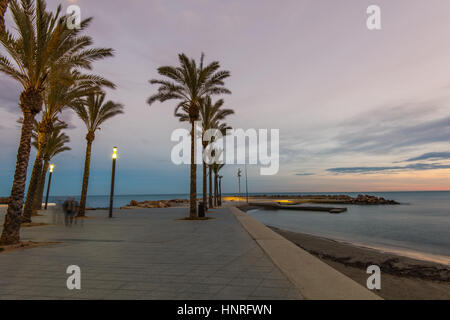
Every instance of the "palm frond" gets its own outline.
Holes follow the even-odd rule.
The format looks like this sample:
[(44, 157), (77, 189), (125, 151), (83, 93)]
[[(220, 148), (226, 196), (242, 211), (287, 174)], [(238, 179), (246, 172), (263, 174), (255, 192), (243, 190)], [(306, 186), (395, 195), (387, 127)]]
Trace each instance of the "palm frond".
[[(16, 80), (23, 86), (24, 90), (33, 89), (41, 92), (49, 86), (49, 82), (54, 81), (62, 84), (66, 83), (65, 75), (69, 72), (81, 69), (91, 69), (93, 62), (113, 55), (114, 51), (110, 48), (91, 48), (93, 42), (91, 38), (82, 34), (93, 18), (84, 19), (81, 23), (81, 29), (68, 29), (66, 22), (68, 17), (60, 14), (63, 7), (59, 6), (54, 12), (48, 11), (44, 0), (10, 0), (10, 10), (14, 25), (11, 29), (15, 30), (14, 34), (9, 30), (0, 31), (0, 42), (4, 49), (5, 55), (0, 55), (0, 72)], [(98, 78), (85, 78), (85, 81), (101, 82), (103, 86), (113, 87), (113, 84)], [(62, 70), (65, 72), (55, 72), (55, 70)]]
[(66, 127), (62, 126), (60, 127), (55, 127), (55, 128), (52, 133), (48, 142), (47, 145), (44, 157), (45, 159), (50, 160), (60, 153), (71, 150), (71, 148), (65, 145), (70, 142), (70, 138), (63, 132), (62, 131)]
[(78, 101), (72, 108), (76, 113), (80, 119), (84, 122), (88, 131), (93, 132), (99, 130), (101, 125), (109, 119), (123, 113), (124, 105), (110, 101), (105, 102), (105, 93), (91, 93), (85, 98)]
[(159, 75), (166, 79), (154, 79), (150, 80), (150, 84), (158, 86), (157, 92), (149, 97), (147, 102), (151, 106), (155, 101), (164, 102), (170, 100), (180, 100), (181, 102), (176, 106), (174, 114), (182, 121), (193, 121), (197, 119), (199, 108), (199, 103), (201, 99), (208, 95), (225, 94), (230, 94), (230, 91), (224, 87), (224, 80), (231, 75), (229, 71), (220, 71), (220, 63), (216, 61), (204, 66), (204, 54), (201, 55), (199, 65), (194, 59), (190, 59), (183, 53), (179, 53), (178, 58), (179, 66), (163, 66), (157, 69)]

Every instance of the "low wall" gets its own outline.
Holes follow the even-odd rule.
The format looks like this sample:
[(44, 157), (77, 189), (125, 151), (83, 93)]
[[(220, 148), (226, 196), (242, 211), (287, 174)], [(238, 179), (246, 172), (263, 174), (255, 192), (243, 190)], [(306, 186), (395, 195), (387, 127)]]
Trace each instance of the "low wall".
[(237, 208), (234, 207), (230, 209), (237, 219), (275, 264), (298, 289), (304, 298), (308, 299), (323, 300), (381, 300), (381, 298), (356, 282), (331, 267), (312, 255), (268, 228)]

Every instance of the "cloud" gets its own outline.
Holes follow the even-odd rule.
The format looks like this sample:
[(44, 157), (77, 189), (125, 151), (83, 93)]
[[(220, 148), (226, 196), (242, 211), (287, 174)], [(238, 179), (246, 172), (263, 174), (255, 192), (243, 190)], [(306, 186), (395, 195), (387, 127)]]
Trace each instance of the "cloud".
[(433, 160), (446, 159), (450, 159), (450, 152), (429, 152), (431, 153), (426, 153), (419, 156), (415, 157), (405, 160), (405, 161), (410, 162), (414, 161), (427, 160)]
[(425, 102), (380, 105), (374, 109), (351, 117), (347, 120), (337, 123), (326, 123), (305, 131), (283, 129), (285, 135), (281, 136), (280, 151), (280, 161), (285, 164), (303, 162), (308, 163), (312, 161), (316, 164), (320, 162), (327, 162), (330, 157), (345, 157), (359, 155), (377, 156), (377, 157), (393, 155), (402, 162), (411, 157), (411, 152), (419, 148), (431, 147), (436, 148), (436, 143), (447, 144), (450, 140), (450, 120), (448, 104), (445, 99), (439, 98)]
[(67, 129), (75, 129), (76, 127), (73, 123), (74, 113), (69, 109), (64, 109), (59, 115), (59, 119), (68, 125)]
[(409, 170), (414, 171), (419, 171), (441, 169), (449, 169), (450, 165), (444, 164), (435, 164), (419, 163), (417, 164), (413, 164), (405, 166), (386, 166), (374, 167), (348, 167), (332, 168), (325, 170), (333, 173), (343, 174), (362, 173), (374, 173), (386, 171), (405, 171)]
[(6, 109), (7, 112), (16, 113), (20, 114), (21, 110), (18, 105), (19, 103), (20, 92), (20, 88), (18, 84), (13, 80), (2, 75), (0, 79), (0, 107)]
[[(450, 141), (450, 116), (436, 118), (438, 114), (434, 115), (429, 111), (440, 109), (435, 106), (441, 104), (438, 102), (435, 103), (431, 102), (416, 105), (409, 108), (405, 105), (401, 105), (384, 110), (380, 109), (358, 116), (341, 124), (339, 133), (333, 138), (338, 146), (323, 151), (324, 154), (348, 152), (354, 152), (372, 154), (399, 152), (403, 149), (425, 145), (438, 142), (446, 142)], [(430, 119), (431, 114), (435, 117)]]
[(294, 175), (299, 176), (311, 176), (316, 174), (313, 173), (297, 173)]

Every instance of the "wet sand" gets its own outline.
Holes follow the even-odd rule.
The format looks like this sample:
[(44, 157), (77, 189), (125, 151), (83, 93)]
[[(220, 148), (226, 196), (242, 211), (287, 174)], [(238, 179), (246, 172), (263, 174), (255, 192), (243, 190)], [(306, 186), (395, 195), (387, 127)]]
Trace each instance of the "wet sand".
[(374, 292), (385, 299), (439, 299), (450, 300), (450, 266), (432, 262), (415, 259), (364, 247), (320, 237), (278, 229), (270, 227), (276, 232), (322, 260), (337, 270), (364, 286), (369, 276), (366, 272), (367, 265), (380, 265), (381, 273), (381, 289)]

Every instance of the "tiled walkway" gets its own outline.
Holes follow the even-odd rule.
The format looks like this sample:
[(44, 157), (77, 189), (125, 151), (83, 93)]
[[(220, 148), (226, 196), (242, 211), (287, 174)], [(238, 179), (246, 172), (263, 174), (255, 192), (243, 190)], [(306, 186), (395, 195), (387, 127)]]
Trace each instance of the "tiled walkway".
[[(22, 229), (22, 240), (54, 241), (59, 243), (42, 247), (4, 253), (0, 253), (0, 299), (301, 299), (300, 294), (247, 233), (228, 209), (214, 210), (209, 216), (215, 218), (207, 221), (182, 221), (176, 220), (187, 215), (187, 209), (171, 208), (165, 209), (115, 210), (115, 218), (108, 220), (106, 211), (89, 211), (88, 215), (94, 218), (68, 228), (61, 224)], [(67, 277), (66, 269), (70, 264), (81, 267), (81, 290), (68, 290), (66, 284)], [(51, 220), (53, 216), (49, 213), (44, 217), (35, 218), (36, 222)], [(5, 208), (0, 208), (0, 219), (3, 224)]]

